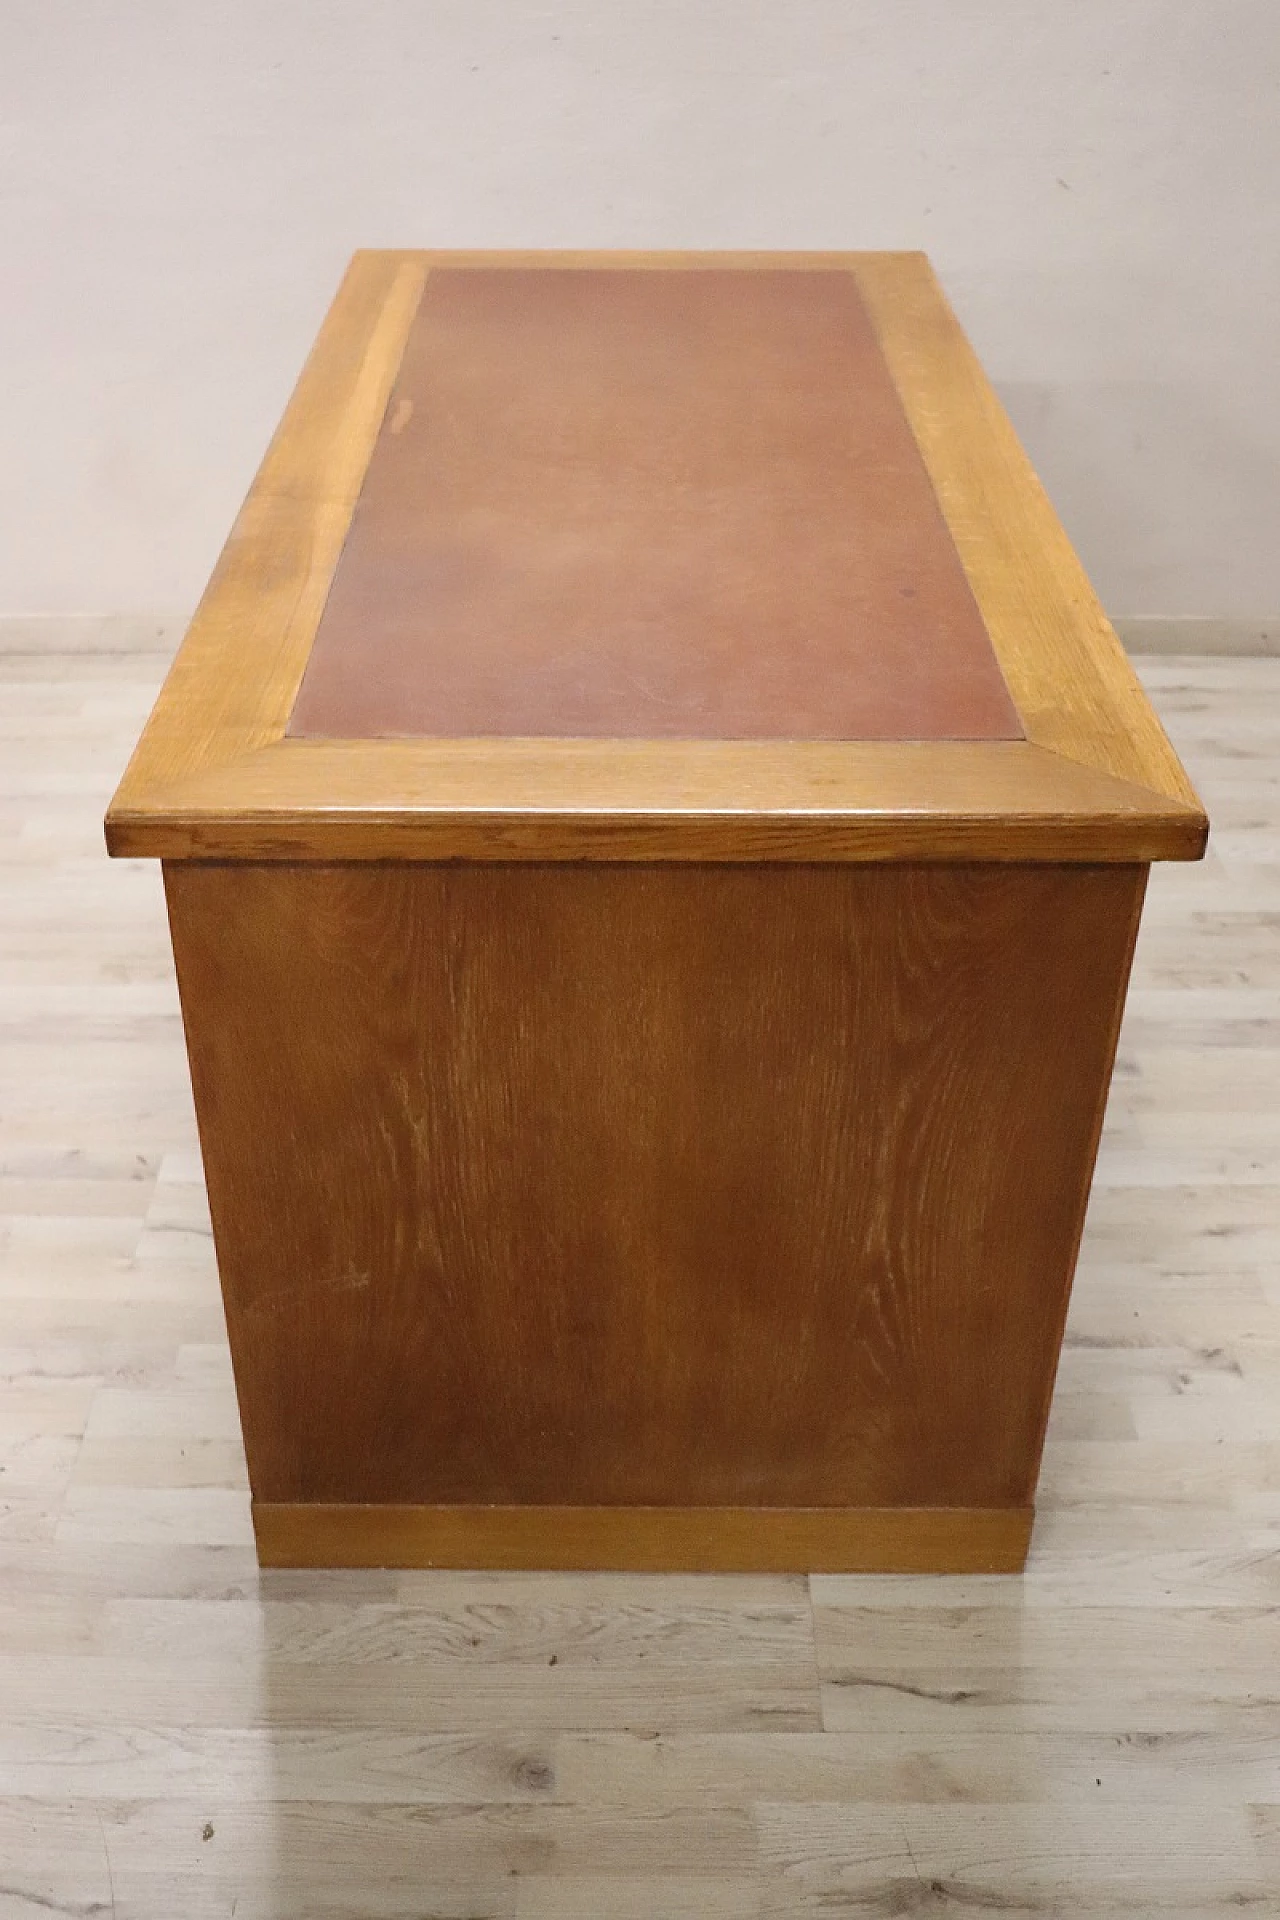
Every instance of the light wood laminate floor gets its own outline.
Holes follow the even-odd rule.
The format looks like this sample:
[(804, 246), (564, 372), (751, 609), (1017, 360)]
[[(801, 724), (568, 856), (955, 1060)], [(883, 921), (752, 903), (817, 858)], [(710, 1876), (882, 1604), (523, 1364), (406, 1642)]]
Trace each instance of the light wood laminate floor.
[(1160, 659), (1139, 664), (1215, 821), (1208, 863), (1155, 871), (1060, 1379), (1030, 1566), (1023, 1580), (258, 1573), (157, 871), (105, 861), (99, 816), (164, 667), (161, 654), (128, 650), (0, 656), (0, 1916), (101, 1915), (123, 1920), (445, 1920), (776, 1915), (1280, 1915), (1280, 660)]

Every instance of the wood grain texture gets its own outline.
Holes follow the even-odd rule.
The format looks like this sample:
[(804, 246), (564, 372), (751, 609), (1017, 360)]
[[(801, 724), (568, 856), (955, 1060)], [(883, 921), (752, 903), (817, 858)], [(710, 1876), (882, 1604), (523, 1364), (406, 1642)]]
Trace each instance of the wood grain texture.
[(113, 810), (107, 833), (111, 852), (180, 860), (244, 858), (278, 861), (393, 859), (780, 862), (934, 860), (1139, 862), (1200, 857), (1206, 840), (1203, 817), (1180, 804), (1025, 743), (611, 742), (534, 740), (333, 742), (287, 740), (266, 752), (209, 771), (170, 794), (163, 820)]
[(1198, 811), (1199, 802), (994, 391), (922, 254), (859, 255), (853, 267), (970, 582), (1029, 739), (1070, 761), (1098, 768)]
[[(1125, 862), (1200, 856), (1207, 826), (997, 405), (919, 255), (384, 253), (357, 255), (106, 821), (111, 852), (179, 859), (568, 859), (601, 857), (651, 859), (1046, 859)], [(855, 274), (1027, 732), (1041, 752), (1007, 741), (957, 761), (955, 743), (839, 744), (816, 776), (811, 742), (716, 760), (705, 777), (702, 741), (672, 758), (670, 741), (647, 743), (620, 792), (606, 756), (582, 756), (579, 741), (365, 742), (354, 755), (339, 743), (282, 739), (426, 272), (435, 264), (489, 267), (817, 270)]]
[(259, 1559), (265, 1567), (543, 1568), (553, 1570), (620, 1570), (660, 1572), (1015, 1573), (1024, 1566), (1034, 1517), (1031, 1507), (1000, 1509), (693, 1507), (319, 1505), (254, 1503), (253, 1516)]
[(309, 867), (175, 865), (165, 869), (178, 972), (254, 1494), (264, 1503), (1008, 1507), (1029, 1504), (1145, 870), (1120, 868)]
[(101, 806), (165, 672), (151, 629), (104, 622), (97, 645), (61, 654), (0, 630), (0, 1722), (0, 1906), (8, 1920), (176, 1920), (463, 1920), (744, 1920), (747, 1915), (1017, 1915), (1036, 1920), (1270, 1920), (1280, 1873), (1277, 1546), (1280, 1541), (1280, 949), (1280, 660), (1144, 660), (1150, 695), (1216, 818), (1209, 861), (1152, 874), (1044, 1461), (1031, 1557), (1021, 1579), (259, 1570), (157, 871), (102, 859)]
[(167, 794), (195, 774), (259, 752), (283, 735), (424, 282), (424, 266), (397, 256), (362, 254), (352, 262), (113, 800), (112, 812), (165, 810)]

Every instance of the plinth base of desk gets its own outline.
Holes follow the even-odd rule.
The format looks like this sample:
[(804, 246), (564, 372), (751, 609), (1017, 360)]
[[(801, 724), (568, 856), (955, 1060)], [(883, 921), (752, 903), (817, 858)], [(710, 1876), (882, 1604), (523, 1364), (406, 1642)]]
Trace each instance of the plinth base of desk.
[(1015, 1573), (1026, 1563), (1034, 1508), (831, 1508), (527, 1506), (254, 1503), (253, 1516), (260, 1563), (280, 1567), (364, 1567), (731, 1572), (766, 1571), (877, 1573)]

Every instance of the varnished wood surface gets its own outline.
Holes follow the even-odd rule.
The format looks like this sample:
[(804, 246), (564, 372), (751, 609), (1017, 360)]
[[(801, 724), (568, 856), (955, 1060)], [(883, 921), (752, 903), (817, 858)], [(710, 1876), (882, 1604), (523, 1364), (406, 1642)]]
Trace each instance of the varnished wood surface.
[(569, 1571), (706, 1572), (951, 1573), (1015, 1573), (1023, 1569), (1032, 1528), (1032, 1508), (865, 1508), (510, 1506), (335, 1505), (275, 1504), (254, 1501), (253, 1518), (259, 1557), (265, 1567), (531, 1568)]
[[(108, 847), (117, 854), (297, 860), (410, 858), (559, 859), (749, 859), (874, 861), (894, 858), (1118, 861), (1199, 857), (1206, 834), (1204, 815), (1149, 711), (1056, 520), (920, 254), (555, 255), (384, 252), (357, 254), (107, 817)], [(283, 739), (341, 548), (425, 280), (434, 263), (486, 266), (725, 268), (854, 273), (1030, 741), (984, 745), (958, 760), (954, 742), (845, 743), (819, 763), (810, 741), (706, 759), (707, 742), (649, 742), (620, 791), (607, 754), (582, 755), (579, 741), (529, 739), (342, 743)]]
[(252, 1483), (264, 1503), (1001, 1508), (1029, 1504), (1146, 871), (1114, 867), (723, 868), (543, 865), (287, 867), (167, 865), (171, 925)]
[(1140, 784), (1194, 810), (1199, 803), (1007, 418), (928, 266), (918, 255), (860, 256), (856, 275), (1029, 740), (1060, 757)]
[(0, 1702), (0, 1910), (15, 1920), (176, 1920), (420, 1920), (427, 1914), (523, 1920), (743, 1920), (890, 1914), (1200, 1920), (1270, 1914), (1280, 1876), (1280, 1718), (1276, 1715), (1280, 1340), (1280, 1026), (1274, 917), (1280, 910), (1280, 661), (1149, 660), (1142, 675), (1216, 818), (1208, 863), (1153, 874), (1049, 1437), (1032, 1556), (1020, 1580), (258, 1572), (157, 872), (102, 861), (97, 823), (106, 794), (159, 682), (162, 659), (81, 653), (75, 658), (0, 657)]
[(133, 803), (168, 811), (167, 795), (194, 777), (258, 753), (283, 736), (424, 281), (421, 265), (385, 258), (366, 261), (348, 273), (230, 535), (112, 805), (126, 812)]
[(134, 821), (114, 808), (107, 823), (110, 851), (180, 860), (235, 857), (283, 861), (384, 859), (716, 861), (720, 863), (927, 860), (1144, 862), (1201, 856), (1207, 831), (1201, 813), (1027, 743), (859, 743), (492, 741), (289, 741), (202, 776), (197, 802), (186, 787), (160, 823)]

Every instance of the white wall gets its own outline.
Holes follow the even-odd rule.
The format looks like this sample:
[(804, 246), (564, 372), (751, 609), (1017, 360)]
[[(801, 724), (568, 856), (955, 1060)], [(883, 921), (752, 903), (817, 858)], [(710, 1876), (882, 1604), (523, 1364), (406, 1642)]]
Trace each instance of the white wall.
[(358, 245), (926, 247), (932, 256), (1114, 613), (1244, 616), (1280, 611), (1280, 391), (1276, 352), (1280, 296), (1280, 4), (1272, 0), (407, 0), (1, 0), (0, 22), (0, 614), (182, 610), (194, 602), (348, 254)]

